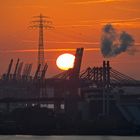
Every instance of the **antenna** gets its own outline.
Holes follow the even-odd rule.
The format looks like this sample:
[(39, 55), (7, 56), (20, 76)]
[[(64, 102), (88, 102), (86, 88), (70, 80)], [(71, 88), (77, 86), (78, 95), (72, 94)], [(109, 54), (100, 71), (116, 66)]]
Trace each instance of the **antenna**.
[(39, 37), (38, 52), (38, 61), (37, 66), (41, 65), (40, 72), (39, 70), (39, 74), (41, 77), (41, 73), (43, 69), (45, 64), (44, 53), (44, 28), (47, 29), (53, 29), (54, 27), (52, 25), (52, 21), (48, 20), (50, 18), (46, 16), (43, 16), (41, 13), (39, 16), (36, 16), (32, 17), (38, 20), (32, 21), (33, 25), (34, 26), (29, 26), (33, 28), (38, 28), (39, 30)]

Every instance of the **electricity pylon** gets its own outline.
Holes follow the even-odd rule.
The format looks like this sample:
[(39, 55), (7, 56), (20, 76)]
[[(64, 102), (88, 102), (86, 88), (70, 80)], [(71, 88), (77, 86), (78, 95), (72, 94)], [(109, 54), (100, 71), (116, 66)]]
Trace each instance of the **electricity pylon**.
[(53, 28), (52, 23), (52, 21), (48, 20), (50, 18), (46, 16), (44, 16), (41, 14), (38, 16), (34, 16), (35, 20), (36, 18), (37, 20), (31, 22), (34, 24), (30, 27), (34, 28), (38, 28), (39, 30), (39, 37), (38, 52), (38, 60), (37, 65), (41, 65), (40, 71), (39, 74), (40, 75), (43, 69), (45, 64), (44, 49), (44, 29), (51, 29)]

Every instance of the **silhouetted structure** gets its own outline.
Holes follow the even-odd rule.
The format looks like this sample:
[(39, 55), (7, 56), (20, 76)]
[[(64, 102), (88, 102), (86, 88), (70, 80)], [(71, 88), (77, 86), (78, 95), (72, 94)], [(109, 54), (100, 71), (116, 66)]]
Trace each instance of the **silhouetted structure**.
[[(23, 66), (23, 62), (17, 60), (14, 72), (12, 75), (11, 71), (13, 60), (11, 59), (8, 69), (7, 73), (2, 75), (4, 76), (0, 80), (0, 112), (1, 110), (0, 119), (0, 132), (8, 132), (28, 134), (98, 134), (140, 134), (140, 88), (140, 82), (113, 69), (110, 65), (109, 61), (103, 61), (102, 66), (98, 67), (90, 67), (80, 72), (84, 48), (79, 48), (76, 50), (74, 68), (47, 79), (46, 80), (45, 76), (48, 66), (46, 63), (41, 72), (41, 75), (38, 75), (42, 64), (39, 64), (37, 69), (33, 77), (30, 75), (31, 71), (32, 64), (25, 64), (23, 71), (22, 73), (21, 70)], [(12, 129), (8, 127), (12, 125)]]
[(45, 64), (44, 51), (44, 28), (49, 29), (53, 28), (52, 23), (50, 20), (47, 19), (50, 17), (44, 16), (41, 14), (38, 16), (33, 17), (38, 19), (34, 21), (31, 21), (35, 24), (34, 25), (30, 27), (36, 28), (39, 28), (39, 37), (38, 52), (38, 65), (41, 65), (39, 73), (40, 76), (42, 70), (43, 70)]

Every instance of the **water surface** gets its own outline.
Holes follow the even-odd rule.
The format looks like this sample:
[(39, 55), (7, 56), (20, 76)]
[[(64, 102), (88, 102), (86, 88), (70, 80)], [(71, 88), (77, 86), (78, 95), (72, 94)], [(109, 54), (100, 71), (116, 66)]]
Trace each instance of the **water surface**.
[(12, 136), (0, 136), (0, 140), (140, 140), (140, 136), (136, 136), (134, 137), (135, 136), (130, 137), (132, 136), (34, 136), (26, 135), (28, 136), (19, 135), (16, 135)]

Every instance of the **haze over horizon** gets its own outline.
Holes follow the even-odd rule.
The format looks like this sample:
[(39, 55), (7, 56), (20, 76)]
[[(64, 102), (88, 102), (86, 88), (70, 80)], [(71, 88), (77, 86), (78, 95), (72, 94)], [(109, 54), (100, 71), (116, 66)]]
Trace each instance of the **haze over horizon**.
[(65, 52), (74, 54), (76, 48), (81, 47), (85, 48), (82, 65), (82, 70), (90, 66), (101, 66), (104, 59), (100, 51), (100, 43), (102, 31), (102, 28), (108, 23), (112, 24), (118, 32), (125, 31), (132, 35), (135, 41), (135, 48), (137, 50), (133, 56), (126, 52), (119, 55), (115, 57), (110, 58), (111, 66), (123, 73), (137, 79), (140, 79), (140, 73), (139, 75), (140, 67), (140, 12), (140, 0), (58, 0), (21, 0), (23, 1), (15, 0), (0, 1), (0, 15), (1, 19), (0, 26), (0, 72), (1, 74), (7, 70), (8, 65), (11, 58), (13, 58), (16, 64), (17, 58), (19, 58), (25, 63), (34, 63), (34, 68), (33, 72), (35, 72), (37, 61), (38, 35), (38, 30), (27, 28), (32, 25), (33, 16), (37, 16), (41, 13), (46, 16), (49, 16), (53, 23), (55, 29), (51, 30), (46, 30), (44, 39), (45, 41), (45, 58), (48, 63), (49, 67), (47, 74), (47, 76), (55, 75), (61, 72), (57, 67), (55, 63), (56, 60), (59, 55), (65, 53)]

